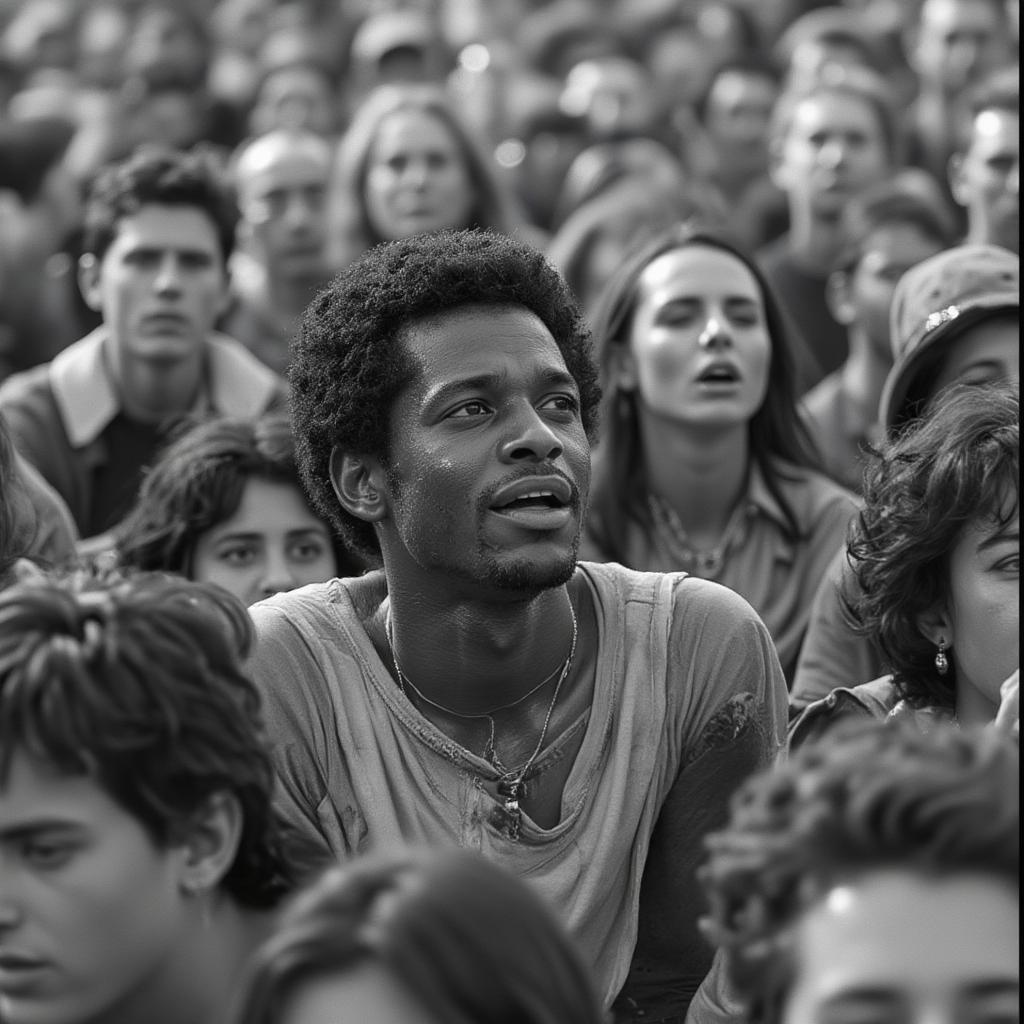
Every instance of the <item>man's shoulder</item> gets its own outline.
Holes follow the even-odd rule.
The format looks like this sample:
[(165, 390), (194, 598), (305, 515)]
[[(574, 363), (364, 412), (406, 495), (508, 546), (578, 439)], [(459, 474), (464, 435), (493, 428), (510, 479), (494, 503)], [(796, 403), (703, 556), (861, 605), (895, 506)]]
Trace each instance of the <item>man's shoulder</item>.
[(56, 412), (50, 374), (50, 363), (44, 363), (31, 368), (12, 374), (0, 383), (0, 409), (11, 409), (43, 406)]

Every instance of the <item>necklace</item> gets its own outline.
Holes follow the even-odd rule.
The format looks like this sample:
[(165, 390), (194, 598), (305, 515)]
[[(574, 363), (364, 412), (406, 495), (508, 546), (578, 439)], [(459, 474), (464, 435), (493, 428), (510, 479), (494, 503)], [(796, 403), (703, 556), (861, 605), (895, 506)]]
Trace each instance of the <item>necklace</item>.
[(747, 503), (742, 501), (737, 504), (717, 544), (708, 549), (699, 549), (694, 546), (674, 509), (660, 496), (648, 493), (648, 505), (655, 523), (661, 526), (667, 533), (681, 559), (683, 569), (690, 571), (703, 578), (712, 578), (717, 576), (723, 567), (726, 554), (736, 538), (748, 508)]
[(554, 676), (554, 671), (524, 695), (510, 703), (472, 715), (454, 711), (426, 697), (411, 682), (400, 667), (393, 638), (392, 622), (389, 610), (384, 626), (399, 686), (407, 697), (407, 686), (430, 706), (454, 717), (466, 719), (487, 719), (489, 724), (489, 738), (483, 754), (499, 774), (497, 790), (504, 799), (507, 835), (514, 840), (518, 839), (521, 825), (520, 796), (525, 795), (525, 779), (542, 749), (562, 685), (568, 675), (574, 658), (578, 637), (578, 623), (575, 611), (570, 598), (570, 613), (572, 621), (572, 636), (568, 655), (560, 667), (556, 684), (535, 747), (526, 762), (517, 768), (507, 769), (497, 757), (495, 747), (495, 724), (492, 716), (499, 711), (517, 706), (541, 689)]

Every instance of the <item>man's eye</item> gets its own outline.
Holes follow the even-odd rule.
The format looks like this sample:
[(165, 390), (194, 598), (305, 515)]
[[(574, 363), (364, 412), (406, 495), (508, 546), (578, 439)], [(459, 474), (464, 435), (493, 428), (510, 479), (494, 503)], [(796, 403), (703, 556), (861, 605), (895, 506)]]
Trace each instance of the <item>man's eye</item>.
[(551, 409), (568, 412), (575, 412), (580, 405), (574, 396), (567, 394), (553, 395), (542, 403), (542, 408)]
[(483, 402), (477, 401), (470, 401), (463, 404), (452, 411), (450, 416), (454, 418), (463, 418), (480, 416), (488, 414), (490, 410)]
[(69, 861), (74, 851), (74, 847), (70, 843), (27, 842), (23, 849), (23, 856), (26, 861), (35, 867), (43, 869), (54, 869), (62, 866)]

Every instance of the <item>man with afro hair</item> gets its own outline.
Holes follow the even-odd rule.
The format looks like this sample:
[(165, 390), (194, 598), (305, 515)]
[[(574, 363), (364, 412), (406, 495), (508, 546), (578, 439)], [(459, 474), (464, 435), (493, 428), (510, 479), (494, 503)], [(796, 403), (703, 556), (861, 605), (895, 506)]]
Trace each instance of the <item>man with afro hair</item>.
[(297, 453), (306, 488), (350, 543), (382, 561), (383, 569), (280, 595), (251, 608), (259, 639), (251, 667), (262, 693), (280, 778), (279, 809), (329, 857), (341, 858), (410, 844), (471, 847), (534, 884), (570, 928), (616, 1014), (680, 1022), (712, 959), (696, 925), (704, 904), (695, 872), (704, 833), (724, 822), (730, 793), (748, 773), (772, 760), (782, 741), (786, 719), (786, 688), (770, 637), (749, 604), (724, 587), (680, 574), (637, 573), (616, 565), (577, 563), (600, 395), (587, 329), (562, 279), (538, 252), (497, 233), (464, 231), (422, 235), (376, 247), (350, 266), (308, 308), (297, 335), (290, 372)]

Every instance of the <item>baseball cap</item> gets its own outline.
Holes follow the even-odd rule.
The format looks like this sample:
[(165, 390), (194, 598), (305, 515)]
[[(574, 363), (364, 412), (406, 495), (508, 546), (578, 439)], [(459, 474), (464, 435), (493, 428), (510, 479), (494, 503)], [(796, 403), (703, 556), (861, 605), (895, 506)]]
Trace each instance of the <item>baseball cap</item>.
[(913, 415), (914, 397), (924, 370), (930, 368), (948, 346), (968, 328), (1001, 312), (1019, 312), (1019, 256), (999, 246), (971, 244), (949, 248), (909, 269), (900, 279), (895, 290), (890, 311), (890, 334), (894, 363), (885, 382), (880, 403), (879, 420), (888, 429), (898, 426)]

